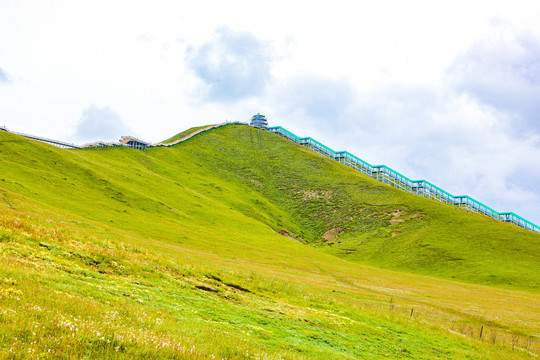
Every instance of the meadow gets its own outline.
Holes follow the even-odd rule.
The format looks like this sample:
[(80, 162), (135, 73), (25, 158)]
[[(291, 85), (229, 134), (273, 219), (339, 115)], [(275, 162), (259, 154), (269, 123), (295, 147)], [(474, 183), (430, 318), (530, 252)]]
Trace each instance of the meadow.
[(2, 358), (136, 358), (303, 359), (406, 358), (429, 359), (509, 359), (536, 358), (540, 352), (538, 341), (540, 322), (538, 280), (540, 235), (390, 188), (344, 166), (314, 154), (275, 135), (240, 125), (230, 125), (195, 137), (174, 147), (140, 151), (124, 148), (66, 151), (0, 131), (0, 352)]

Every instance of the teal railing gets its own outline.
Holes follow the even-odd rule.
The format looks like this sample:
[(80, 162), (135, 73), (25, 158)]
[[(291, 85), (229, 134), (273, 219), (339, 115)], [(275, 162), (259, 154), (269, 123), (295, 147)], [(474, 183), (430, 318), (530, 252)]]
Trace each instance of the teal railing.
[(324, 156), (340, 162), (361, 172), (381, 182), (409, 192), (417, 195), (429, 198), (488, 216), (501, 221), (511, 223), (532, 231), (540, 232), (540, 226), (533, 223), (512, 212), (498, 212), (482, 203), (466, 195), (455, 196), (425, 180), (412, 180), (388, 167), (384, 165), (372, 165), (346, 151), (341, 151), (337, 152), (317, 141), (309, 137), (301, 138), (281, 127), (269, 127), (268, 130), (286, 138)]

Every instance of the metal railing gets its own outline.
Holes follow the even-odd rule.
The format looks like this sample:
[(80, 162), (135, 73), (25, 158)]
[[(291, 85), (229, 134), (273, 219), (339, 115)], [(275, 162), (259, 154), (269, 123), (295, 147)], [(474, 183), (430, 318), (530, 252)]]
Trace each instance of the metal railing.
[(9, 130), (5, 127), (0, 127), (0, 130), (2, 130), (10, 133), (28, 138), (49, 144), (62, 148), (75, 149), (80, 149), (81, 147), (72, 143), (68, 143), (56, 140), (41, 137), (33, 135), (22, 133), (17, 132)]
[(300, 138), (282, 127), (269, 127), (268, 131), (277, 134), (303, 146), (317, 153), (342, 163), (363, 173), (381, 182), (417, 195), (436, 200), (441, 202), (485, 215), (501, 221), (511, 223), (532, 231), (540, 232), (540, 226), (533, 223), (512, 212), (498, 212), (482, 203), (466, 195), (455, 196), (425, 180), (412, 180), (396, 171), (384, 165), (372, 165), (346, 151), (337, 152), (317, 141), (309, 137)]

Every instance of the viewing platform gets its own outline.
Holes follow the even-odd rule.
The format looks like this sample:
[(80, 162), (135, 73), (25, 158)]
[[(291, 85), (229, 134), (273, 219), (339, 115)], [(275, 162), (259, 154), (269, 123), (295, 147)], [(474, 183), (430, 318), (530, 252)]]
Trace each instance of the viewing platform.
[(260, 128), (267, 129), (268, 125), (268, 122), (265, 116), (260, 114), (260, 113), (255, 114), (257, 115), (253, 115), (252, 119), (251, 117), (250, 125), (256, 127)]

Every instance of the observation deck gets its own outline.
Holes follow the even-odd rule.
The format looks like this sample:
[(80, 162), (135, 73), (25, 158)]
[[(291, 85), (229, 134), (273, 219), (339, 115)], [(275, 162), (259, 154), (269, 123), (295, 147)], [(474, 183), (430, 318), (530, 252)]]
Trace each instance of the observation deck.
[(257, 114), (252, 116), (250, 124), (252, 126), (265, 129), (268, 127), (268, 122), (265, 116), (260, 114), (261, 113), (257, 113)]

